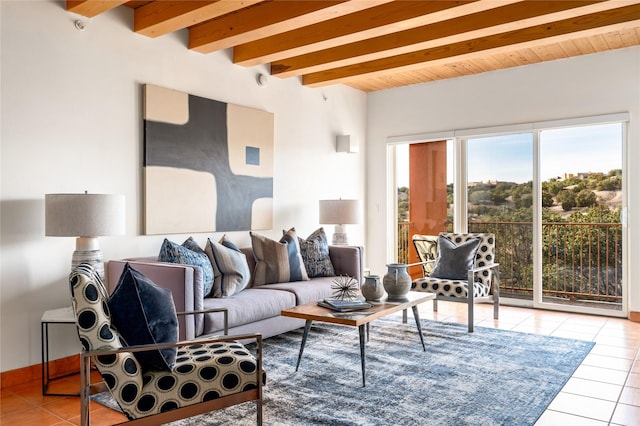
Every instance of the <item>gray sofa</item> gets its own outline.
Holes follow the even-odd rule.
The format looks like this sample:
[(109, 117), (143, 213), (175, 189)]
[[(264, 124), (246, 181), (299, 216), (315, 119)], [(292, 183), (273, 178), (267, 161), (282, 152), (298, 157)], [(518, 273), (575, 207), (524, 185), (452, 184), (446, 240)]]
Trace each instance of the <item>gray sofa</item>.
[[(116, 286), (125, 264), (128, 263), (161, 287), (169, 288), (172, 292), (177, 311), (196, 311), (217, 308), (227, 308), (230, 334), (261, 333), (265, 338), (304, 326), (304, 320), (279, 316), (281, 310), (312, 302), (332, 295), (331, 287), (334, 277), (325, 277), (313, 278), (308, 281), (301, 281), (253, 286), (253, 279), (245, 289), (229, 298), (203, 298), (202, 271), (200, 267), (182, 264), (158, 262), (156, 257), (140, 257), (108, 262), (106, 278), (110, 294)], [(222, 334), (224, 328), (223, 313), (208, 313), (189, 315), (180, 319), (180, 340)], [(358, 246), (329, 246), (329, 253), (336, 275), (347, 275), (353, 277), (361, 284), (363, 277), (363, 248)], [(251, 248), (241, 248), (246, 255), (250, 270), (254, 271), (255, 259)]]

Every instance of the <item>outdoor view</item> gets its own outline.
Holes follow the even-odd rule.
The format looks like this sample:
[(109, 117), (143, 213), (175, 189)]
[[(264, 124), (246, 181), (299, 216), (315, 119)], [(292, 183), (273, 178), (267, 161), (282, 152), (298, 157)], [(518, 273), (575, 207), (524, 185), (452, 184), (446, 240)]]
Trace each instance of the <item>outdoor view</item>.
[[(620, 221), (622, 201), (622, 124), (607, 124), (542, 131), (540, 135), (540, 182), (542, 193), (542, 292), (544, 300), (553, 303), (569, 303), (609, 309), (620, 309), (622, 298), (622, 230)], [(496, 259), (501, 265), (501, 296), (530, 299), (533, 294), (533, 178), (533, 133), (525, 133), (504, 136), (469, 139), (467, 146), (467, 216), (469, 232), (490, 232), (496, 235)], [(408, 207), (411, 200), (411, 190), (399, 174), (398, 203), (399, 233), (403, 224), (411, 221)], [(448, 231), (453, 231), (453, 177), (447, 179), (448, 221)], [(446, 172), (452, 176), (452, 167), (448, 164)]]

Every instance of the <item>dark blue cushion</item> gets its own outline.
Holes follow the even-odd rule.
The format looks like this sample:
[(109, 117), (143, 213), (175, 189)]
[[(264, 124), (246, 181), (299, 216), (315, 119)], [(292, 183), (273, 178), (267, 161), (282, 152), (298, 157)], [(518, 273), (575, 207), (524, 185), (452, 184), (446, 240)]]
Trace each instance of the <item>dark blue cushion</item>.
[(468, 271), (473, 268), (477, 252), (481, 239), (479, 238), (471, 238), (457, 246), (450, 240), (443, 236), (438, 236), (438, 253), (435, 265), (430, 274), (430, 277), (442, 279), (461, 280), (467, 281), (468, 277)]
[[(178, 321), (172, 295), (170, 290), (160, 287), (127, 263), (124, 268), (116, 287), (108, 301), (112, 324), (120, 333), (128, 346), (150, 344), (175, 343), (178, 339)], [(155, 370), (171, 370), (175, 364), (177, 348), (166, 349), (141, 352), (135, 352), (134, 355), (144, 371)]]
[(175, 263), (186, 264), (200, 267), (203, 274), (203, 293), (206, 298), (213, 288), (214, 278), (214, 273), (212, 265), (209, 258), (196, 242), (190, 236), (181, 246), (164, 238), (157, 261)]

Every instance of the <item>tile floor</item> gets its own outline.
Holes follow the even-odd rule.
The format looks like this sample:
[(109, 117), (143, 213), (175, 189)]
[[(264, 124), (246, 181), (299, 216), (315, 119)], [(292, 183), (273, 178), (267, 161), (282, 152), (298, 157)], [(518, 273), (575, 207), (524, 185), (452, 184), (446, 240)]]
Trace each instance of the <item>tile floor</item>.
[[(517, 331), (582, 339), (596, 342), (595, 347), (576, 371), (573, 376), (537, 422), (535, 426), (560, 425), (640, 425), (640, 324), (621, 319), (510, 307), (501, 307), (499, 320), (492, 320), (492, 309), (490, 305), (476, 305), (476, 326), (492, 327)], [(36, 426), (79, 425), (79, 401), (77, 397), (42, 396), (40, 380), (2, 389), (0, 396), (0, 425)], [(466, 322), (466, 305), (440, 302), (438, 313), (433, 312), (430, 303), (420, 307), (421, 317), (445, 321)], [(111, 425), (125, 420), (124, 416), (98, 404), (91, 403), (92, 426)], [(78, 386), (77, 375), (56, 381), (51, 387), (52, 391), (74, 392)]]

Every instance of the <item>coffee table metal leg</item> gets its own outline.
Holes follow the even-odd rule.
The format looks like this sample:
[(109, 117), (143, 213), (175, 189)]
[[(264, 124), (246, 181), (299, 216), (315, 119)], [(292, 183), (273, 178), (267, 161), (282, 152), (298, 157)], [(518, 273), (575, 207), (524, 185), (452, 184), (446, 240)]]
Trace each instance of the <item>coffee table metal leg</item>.
[(299, 352), (298, 358), (295, 371), (297, 372), (301, 361), (301, 359), (306, 342), (310, 328), (311, 328), (312, 320), (306, 320), (305, 327)]
[(426, 351), (426, 348), (420, 320), (417, 306), (413, 306), (412, 308), (416, 324), (419, 334), (423, 349), (423, 351)]
[(362, 379), (363, 387), (366, 387), (365, 378), (365, 325), (359, 325), (359, 331), (360, 349), (361, 361)]

